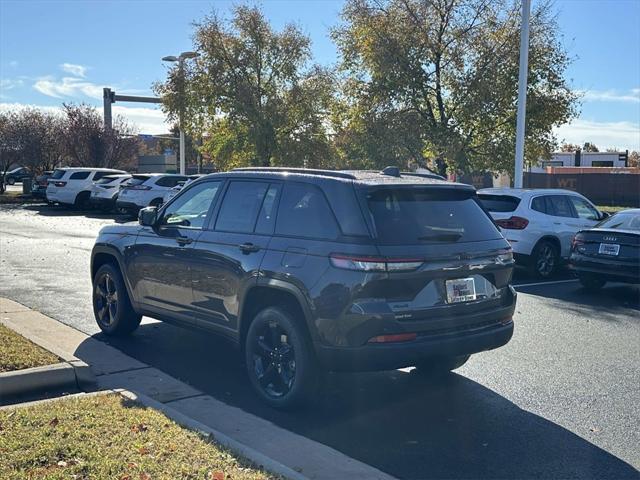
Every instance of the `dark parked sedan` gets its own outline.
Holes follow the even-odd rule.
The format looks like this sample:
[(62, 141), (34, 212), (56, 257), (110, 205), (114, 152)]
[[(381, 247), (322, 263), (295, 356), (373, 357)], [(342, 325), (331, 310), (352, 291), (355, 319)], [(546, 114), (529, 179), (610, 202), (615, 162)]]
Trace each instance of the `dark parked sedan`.
[(40, 175), (36, 176), (32, 185), (32, 195), (39, 198), (46, 199), (46, 192), (48, 181), (54, 171), (45, 171)]
[(640, 283), (640, 209), (631, 209), (617, 213), (597, 224), (595, 228), (578, 232), (574, 238), (570, 262), (570, 266), (577, 274), (584, 287), (593, 290), (603, 287), (607, 281), (631, 283)]
[(18, 167), (6, 173), (5, 178), (5, 183), (9, 185), (13, 185), (18, 182), (22, 182), (23, 180), (32, 176), (28, 169), (24, 167)]

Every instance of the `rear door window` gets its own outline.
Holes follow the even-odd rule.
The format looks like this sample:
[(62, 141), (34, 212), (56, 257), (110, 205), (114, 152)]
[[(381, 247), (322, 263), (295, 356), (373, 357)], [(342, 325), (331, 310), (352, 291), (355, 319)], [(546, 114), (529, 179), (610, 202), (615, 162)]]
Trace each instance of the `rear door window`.
[(238, 233), (252, 233), (255, 227), (257, 218), (269, 186), (268, 182), (232, 181), (229, 186), (225, 195), (216, 221), (215, 230), (220, 231)]
[(83, 180), (88, 178), (91, 172), (89, 171), (79, 171), (81, 172), (77, 172), (70, 174), (72, 175), (68, 178), (71, 180)]
[(339, 236), (340, 232), (336, 219), (322, 191), (316, 186), (309, 184), (291, 182), (285, 184), (280, 202), (276, 224), (276, 234), (286, 236), (326, 239), (333, 240)]
[(383, 245), (392, 245), (455, 242), (473, 242), (500, 238), (501, 234), (470, 192), (465, 191), (412, 188), (382, 188), (370, 190), (365, 197), (379, 243)]
[(483, 207), (490, 212), (512, 212), (516, 210), (521, 200), (517, 197), (506, 195), (480, 194), (478, 196)]
[(554, 216), (562, 217), (575, 218), (574, 212), (570, 203), (566, 195), (551, 195), (547, 197), (548, 201), (547, 206), (547, 213)]

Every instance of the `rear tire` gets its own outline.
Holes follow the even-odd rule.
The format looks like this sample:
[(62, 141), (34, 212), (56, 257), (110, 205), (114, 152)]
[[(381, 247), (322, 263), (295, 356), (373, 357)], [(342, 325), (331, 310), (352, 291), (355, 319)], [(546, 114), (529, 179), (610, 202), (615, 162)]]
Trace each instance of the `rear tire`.
[(593, 292), (600, 290), (606, 284), (606, 280), (601, 279), (594, 276), (581, 274), (583, 275), (578, 275), (579, 280), (584, 289), (588, 291)]
[(311, 342), (303, 326), (288, 313), (277, 307), (267, 307), (257, 314), (249, 327), (245, 341), (245, 361), (250, 382), (262, 400), (275, 409), (291, 409), (299, 407), (309, 400), (317, 388), (318, 368)]
[(11, 177), (9, 177), (6, 182), (9, 185), (14, 185), (16, 182), (15, 178)]
[(89, 201), (90, 197), (90, 193), (88, 192), (80, 192), (76, 197), (76, 198), (74, 202), (74, 207), (77, 209), (83, 210), (88, 209), (90, 204)]
[(417, 373), (427, 376), (442, 376), (464, 365), (469, 359), (471, 355), (462, 355), (460, 356), (456, 356), (438, 357), (422, 360), (415, 365)]
[(118, 268), (111, 264), (104, 264), (97, 271), (93, 280), (93, 309), (96, 322), (104, 334), (111, 336), (125, 336), (134, 331), (140, 324), (141, 316), (135, 312), (132, 306), (121, 274)]
[(542, 279), (551, 278), (557, 270), (560, 260), (558, 248), (553, 242), (546, 240), (541, 240), (536, 246), (533, 251), (531, 258), (531, 270), (533, 274)]

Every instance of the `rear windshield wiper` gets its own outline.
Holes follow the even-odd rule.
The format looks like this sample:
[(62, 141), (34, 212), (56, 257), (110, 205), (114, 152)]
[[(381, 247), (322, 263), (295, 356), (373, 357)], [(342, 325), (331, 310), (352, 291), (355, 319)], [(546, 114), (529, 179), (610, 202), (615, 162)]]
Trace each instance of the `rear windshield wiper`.
[(429, 240), (440, 241), (457, 241), (462, 237), (462, 233), (438, 233), (440, 234), (425, 235), (417, 238), (418, 240), (425, 241)]

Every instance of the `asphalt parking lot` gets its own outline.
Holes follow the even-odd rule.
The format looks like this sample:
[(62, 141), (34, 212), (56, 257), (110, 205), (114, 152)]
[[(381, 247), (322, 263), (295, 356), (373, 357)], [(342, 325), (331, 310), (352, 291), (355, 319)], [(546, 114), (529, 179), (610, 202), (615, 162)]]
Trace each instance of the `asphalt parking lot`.
[[(133, 337), (109, 342), (129, 355), (158, 368), (223, 401), (263, 417), (283, 427), (309, 437), (401, 478), (640, 478), (640, 408), (640, 287), (613, 284), (597, 294), (587, 294), (566, 271), (551, 282), (540, 283), (518, 270), (513, 281), (519, 292), (514, 338), (506, 347), (474, 356), (467, 365), (442, 380), (425, 380), (407, 370), (377, 373), (331, 375), (313, 406), (295, 414), (276, 412), (260, 404), (250, 389), (238, 353), (223, 341), (146, 319)], [(0, 293), (105, 341), (94, 322), (90, 301), (89, 254), (99, 228), (114, 221), (113, 217), (40, 205), (24, 206), (0, 205)]]

